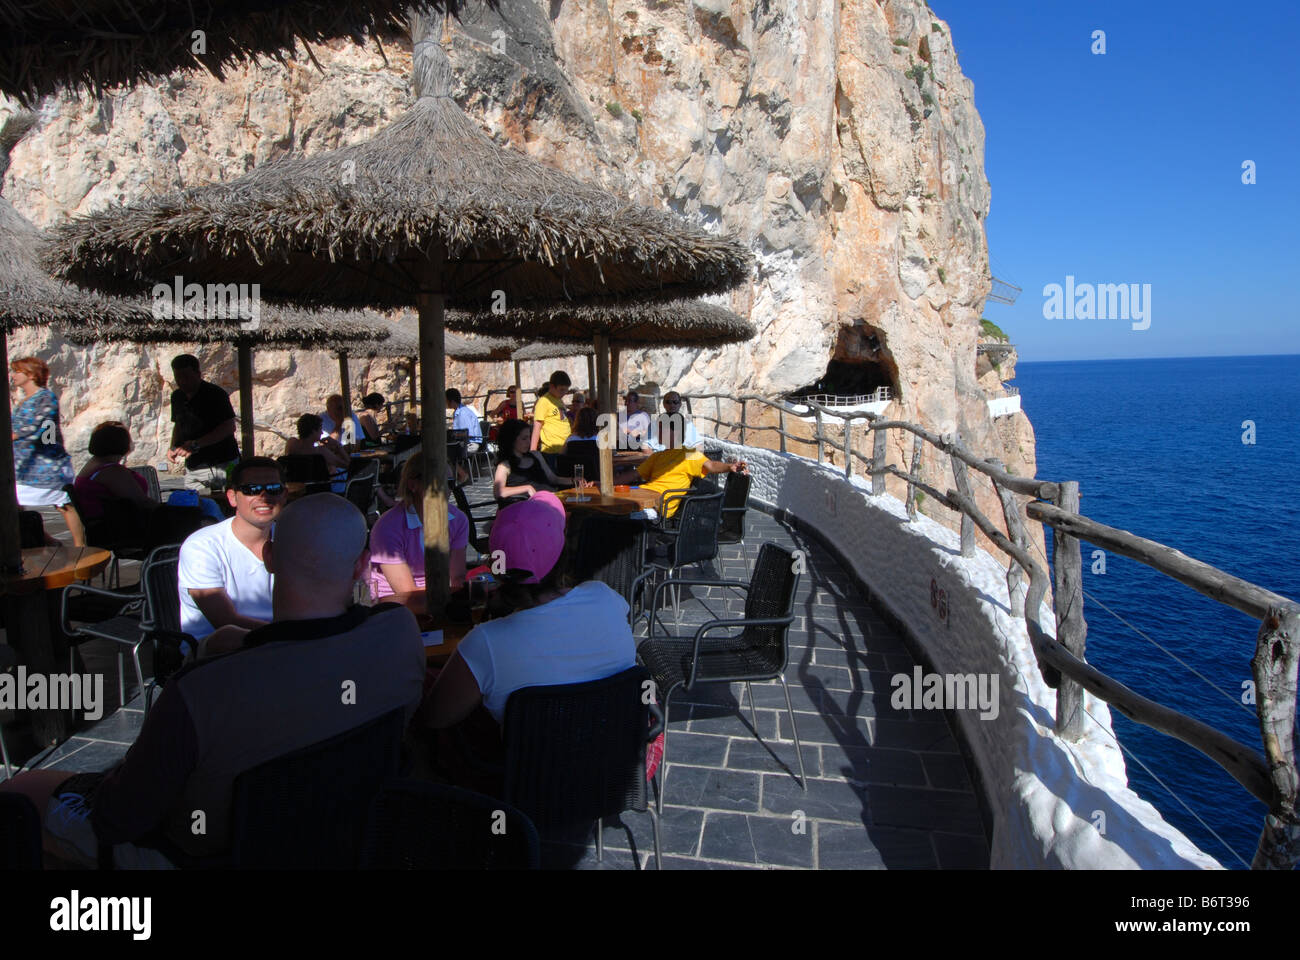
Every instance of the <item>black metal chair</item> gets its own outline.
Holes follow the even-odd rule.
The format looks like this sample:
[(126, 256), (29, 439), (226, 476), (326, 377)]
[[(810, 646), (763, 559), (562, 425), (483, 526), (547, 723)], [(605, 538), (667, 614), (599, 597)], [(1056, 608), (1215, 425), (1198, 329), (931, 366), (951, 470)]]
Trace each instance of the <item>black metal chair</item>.
[[(692, 582), (672, 578), (679, 568), (689, 564), (699, 564), (716, 559), (718, 550), (718, 535), (721, 524), (723, 497), (723, 491), (709, 492), (679, 491), (680, 507), (671, 519), (665, 521), (658, 533), (666, 552), (663, 558), (652, 557), (643, 572), (634, 583), (631, 594), (633, 598), (642, 601), (643, 612), (653, 614), (657, 607), (644, 605), (642, 592), (647, 581), (663, 573), (675, 584), (672, 592), (675, 622), (680, 622), (680, 591), (678, 584)], [(667, 500), (675, 494), (671, 491), (663, 498)]]
[(20, 544), (21, 549), (30, 549), (45, 546), (45, 534), (42, 515), (37, 511), (23, 510), (19, 514), (19, 522)]
[(537, 869), (540, 862), (540, 843), (537, 831), (527, 816), (502, 800), (453, 786), (414, 780), (394, 780), (384, 785), (371, 804), (362, 846), (360, 865), (361, 869), (434, 870), (438, 869), (483, 870)]
[(153, 501), (162, 502), (160, 481), (157, 469), (150, 464), (128, 468), (146, 480), (148, 495)]
[[(450, 486), (457, 508), (465, 515), (469, 522), (469, 542), (478, 555), (478, 563), (484, 562), (490, 552), (487, 528), (491, 523), (492, 517), (476, 517), (474, 511), (478, 509), (497, 506), (495, 501), (469, 502), (464, 486), (453, 482)], [(479, 524), (484, 524), (484, 532), (480, 532)]]
[(555, 473), (559, 476), (564, 477), (573, 476), (575, 466), (582, 466), (584, 470), (584, 479), (590, 482), (599, 481), (599, 458), (598, 453), (589, 455), (585, 453), (576, 454), (567, 453), (557, 455)]
[(504, 799), (518, 807), (533, 821), (543, 838), (566, 836), (577, 826), (587, 835), (595, 822), (598, 858), (603, 859), (602, 819), (630, 810), (649, 813), (653, 824), (656, 866), (662, 865), (657, 811), (648, 802), (646, 748), (664, 727), (658, 707), (643, 696), (650, 673), (638, 665), (608, 678), (584, 683), (529, 687), (514, 691), (507, 702), (503, 735), (505, 748)]
[[(14, 669), (18, 663), (18, 656), (15, 650), (7, 644), (0, 644), (0, 674), (5, 674)], [(3, 762), (6, 780), (11, 778), (13, 774), (8, 751), (3, 732), (4, 713), (0, 713), (0, 758)]]
[[(61, 603), (61, 626), (70, 643), (70, 669), (75, 670), (75, 646), (93, 639), (107, 639), (129, 649), (140, 691), (146, 688), (139, 656), (139, 646), (151, 639), (150, 631), (155, 628), (180, 631), (179, 598), (177, 579), (180, 545), (166, 545), (154, 549), (144, 561), (137, 591), (131, 592), (116, 591), (75, 583), (65, 588)], [(94, 598), (107, 603), (120, 604), (118, 614), (98, 622), (84, 622), (77, 620), (75, 607), (82, 598)], [(119, 650), (119, 703), (126, 703), (126, 685), (122, 652)]]
[(232, 813), (232, 851), (229, 865), (236, 868), (354, 869), (357, 865), (367, 813), (382, 784), (398, 775), (402, 734), (405, 726), (404, 711), (397, 709), (336, 736), (266, 762), (240, 774), (235, 780)]
[(598, 580), (608, 585), (632, 606), (634, 586), (641, 571), (645, 550), (646, 524), (641, 521), (594, 514), (581, 518), (574, 535), (573, 571), (576, 581)]
[(371, 460), (358, 468), (348, 477), (343, 495), (368, 519), (374, 511), (373, 507), (378, 484), (379, 462)]
[(18, 793), (6, 792), (0, 794), (0, 871), (21, 870), (41, 870), (43, 866), (41, 822), (37, 809), (25, 795)]
[(281, 456), (276, 459), (283, 471), (286, 482), (298, 482), (306, 484), (306, 493), (311, 494), (331, 491), (332, 479), (325, 458), (319, 454), (294, 454)]
[[(749, 583), (724, 580), (678, 581), (684, 583), (733, 587), (746, 592), (744, 617), (733, 619), (712, 619), (697, 628), (693, 637), (656, 636), (657, 601), (652, 601), (649, 636), (638, 646), (638, 655), (653, 676), (663, 701), (663, 712), (667, 718), (672, 695), (680, 686), (691, 691), (697, 683), (746, 682), (750, 695), (751, 715), (755, 736), (759, 736), (751, 682), (780, 679), (785, 694), (800, 771), (800, 784), (806, 791), (806, 779), (798, 732), (784, 673), (788, 660), (788, 632), (793, 619), (793, 605), (799, 577), (793, 553), (767, 542), (761, 548)], [(717, 637), (717, 631), (739, 629), (739, 633)], [(674, 581), (670, 580), (656, 585), (656, 593)], [(665, 735), (665, 753), (662, 763), (666, 765), (668, 739)]]

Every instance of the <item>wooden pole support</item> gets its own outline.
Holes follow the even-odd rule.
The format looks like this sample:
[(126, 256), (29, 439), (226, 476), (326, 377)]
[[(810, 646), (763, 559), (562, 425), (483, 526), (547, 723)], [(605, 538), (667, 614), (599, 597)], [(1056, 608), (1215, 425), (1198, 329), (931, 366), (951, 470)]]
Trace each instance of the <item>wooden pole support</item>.
[(612, 399), (610, 346), (608, 335), (596, 334), (593, 338), (598, 382), (600, 415), (604, 418), (605, 425), (599, 436), (598, 448), (599, 454), (599, 487), (602, 497), (613, 496), (613, 452), (618, 435), (618, 415)]
[(787, 454), (786, 419), (786, 411), (782, 407), (779, 411), (779, 424), (780, 438), (779, 447), (780, 453)]
[(914, 435), (913, 446), (907, 491), (906, 506), (909, 520), (914, 520), (917, 514), (916, 497), (917, 490), (915, 482), (919, 480), (923, 447), (923, 441), (921, 437)]
[(741, 406), (740, 429), (740, 445), (746, 445), (746, 423), (747, 401), (743, 399), (740, 402)]
[(820, 409), (815, 409), (816, 423), (817, 459), (819, 464), (824, 462), (825, 447), (823, 428), (823, 415)]
[[(0, 576), (19, 575), (22, 567), (19, 516), (20, 509), (17, 499), (15, 484), (15, 469), (12, 444), (6, 441), (0, 455)], [(12, 436), (13, 430), (10, 406), (7, 398), (0, 406), (0, 432)], [(0, 365), (7, 376), (9, 368), (6, 334), (0, 330)]]
[(239, 384), (241, 435), (241, 453), (244, 458), (255, 456), (255, 438), (253, 420), (252, 369), (251, 346), (245, 340), (237, 344), (237, 357)]
[[(1009, 538), (1021, 548), (1028, 550), (1028, 541), (1023, 520), (1020, 515), (1019, 504), (1014, 493), (994, 480), (994, 487), (999, 497), (1003, 509), (1004, 521)], [(1006, 578), (1008, 587), (1010, 609), (1013, 616), (1022, 618), (1025, 614), (1025, 598), (1027, 590), (1026, 573), (1013, 556), (1008, 561)], [(1003, 463), (993, 458), (990, 463), (1000, 469), (1004, 469)]]
[[(965, 498), (974, 502), (969, 478), (967, 463), (956, 457), (950, 457), (951, 466), (957, 491)], [(960, 530), (961, 556), (966, 557), (973, 557), (975, 552), (974, 525), (974, 520), (963, 511), (961, 517)]]
[[(1078, 660), (1085, 661), (1086, 625), (1083, 613), (1082, 565), (1080, 543), (1077, 538), (1059, 529), (1053, 529), (1053, 580), (1058, 642)], [(1084, 721), (1083, 687), (1066, 675), (1057, 691), (1056, 733), (1064, 739), (1075, 741), (1082, 736)], [(1073, 480), (1059, 483), (1056, 507), (1073, 515), (1079, 512), (1079, 484)]]
[(886, 494), (886, 477), (885, 468), (887, 461), (887, 433), (885, 429), (872, 429), (873, 445), (872, 476), (872, 494), (877, 496)]
[[(348, 362), (348, 355), (346, 351), (339, 351), (339, 365), (341, 392), (347, 413), (351, 414), (353, 407), (351, 395), (350, 373)], [(351, 422), (349, 417), (347, 422)], [(359, 437), (355, 442), (359, 442)]]
[(844, 420), (843, 451), (845, 463), (844, 467), (846, 480), (852, 477), (852, 436), (853, 420)]
[(1297, 799), (1300, 792), (1300, 775), (1297, 771), (1294, 736), (1296, 717), (1298, 666), (1300, 662), (1300, 606), (1289, 604), (1271, 607), (1261, 623), (1257, 639), (1256, 653), (1251, 662), (1256, 688), (1256, 703), (1274, 798), (1267, 815), (1251, 868), (1292, 871), (1300, 857), (1300, 817), (1297, 813)]
[(426, 262), (417, 299), (421, 376), (421, 426), (424, 487), (422, 526), (425, 557), (426, 602), (429, 615), (441, 618), (449, 596), (450, 558), (447, 473), (447, 423), (442, 411), (445, 407), (445, 298), (441, 288), (444, 280), (442, 250), (438, 247)]

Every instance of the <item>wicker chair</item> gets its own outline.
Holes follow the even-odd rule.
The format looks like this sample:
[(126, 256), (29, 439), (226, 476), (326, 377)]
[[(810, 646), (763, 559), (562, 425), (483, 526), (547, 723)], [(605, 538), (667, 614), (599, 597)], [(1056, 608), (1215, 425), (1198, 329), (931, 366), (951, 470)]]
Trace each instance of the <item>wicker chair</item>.
[[(662, 573), (673, 583), (672, 593), (675, 622), (680, 622), (680, 584), (695, 582), (673, 578), (673, 574), (680, 568), (688, 564), (700, 564), (717, 558), (718, 535), (721, 524), (723, 497), (723, 491), (708, 492), (707, 488), (702, 492), (678, 491), (675, 496), (681, 500), (680, 508), (672, 520), (666, 520), (659, 535), (666, 540), (667, 555), (665, 559), (651, 559), (646, 568), (633, 584), (631, 597), (643, 600), (642, 593), (648, 581)], [(648, 608), (643, 605), (644, 614), (652, 617), (657, 609), (653, 602)], [(671, 491), (664, 496), (665, 503), (675, 494)]]
[[(489, 538), (486, 529), (490, 524), (492, 518), (476, 517), (473, 510), (496, 506), (495, 501), (486, 501), (474, 503), (469, 502), (465, 489), (461, 484), (451, 483), (450, 487), (457, 507), (466, 517), (469, 522), (469, 543), (478, 554), (478, 562), (482, 563), (489, 554)], [(484, 532), (480, 533), (480, 523), (485, 525)]]
[(504, 799), (518, 807), (531, 819), (544, 838), (562, 836), (576, 826), (588, 831), (595, 822), (598, 858), (603, 859), (602, 819), (628, 810), (649, 812), (653, 824), (656, 866), (662, 866), (657, 811), (648, 801), (646, 749), (664, 727), (658, 708), (643, 697), (650, 674), (640, 665), (604, 679), (589, 682), (524, 688), (513, 692), (507, 702), (504, 727), (505, 764)]
[(576, 529), (573, 568), (576, 581), (598, 580), (610, 586), (632, 606), (634, 586), (640, 573), (645, 550), (646, 527), (644, 522), (596, 514), (583, 518)]
[[(745, 681), (748, 690), (751, 682), (780, 679), (785, 695), (799, 763), (801, 787), (807, 790), (802, 753), (784, 672), (788, 661), (788, 632), (793, 619), (793, 604), (799, 576), (793, 554), (773, 544), (765, 543), (761, 549), (749, 584), (729, 580), (679, 581), (685, 583), (733, 587), (746, 592), (744, 617), (736, 619), (711, 619), (696, 629), (693, 637), (656, 636), (657, 616), (651, 615), (649, 636), (638, 646), (638, 655), (653, 676), (663, 702), (664, 716), (668, 716), (672, 694), (680, 687), (693, 691), (696, 684)], [(751, 721), (758, 737), (756, 712), (750, 688)], [(719, 630), (740, 630), (730, 636), (716, 636)], [(656, 594), (674, 581), (669, 580), (656, 586)], [(668, 739), (665, 735), (664, 766), (667, 762)], [(658, 602), (652, 601), (652, 612)], [(662, 810), (662, 790), (659, 799)]]
[(129, 468), (133, 472), (144, 478), (147, 484), (147, 490), (149, 498), (157, 502), (162, 502), (159, 474), (153, 465), (143, 465)]
[(300, 482), (306, 484), (305, 494), (331, 492), (332, 481), (329, 469), (324, 457), (319, 454), (294, 454), (281, 456), (276, 459), (283, 471), (286, 482)]
[(524, 814), (498, 799), (453, 786), (413, 780), (395, 780), (385, 784), (372, 803), (363, 840), (360, 867), (364, 869), (426, 870), (431, 869), (476, 869), (492, 870), (537, 869), (540, 861), (540, 844), (536, 828)]

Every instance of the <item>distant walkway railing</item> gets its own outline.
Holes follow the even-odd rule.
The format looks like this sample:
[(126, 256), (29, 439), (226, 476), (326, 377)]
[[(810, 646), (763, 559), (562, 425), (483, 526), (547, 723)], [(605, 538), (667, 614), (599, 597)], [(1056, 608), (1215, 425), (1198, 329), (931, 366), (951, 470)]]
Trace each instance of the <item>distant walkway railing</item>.
[(880, 386), (869, 394), (849, 395), (815, 394), (802, 397), (789, 397), (789, 403), (799, 405), (808, 402), (819, 404), (828, 407), (852, 407), (872, 403), (892, 401), (892, 394), (890, 386)]
[[(807, 397), (797, 404), (816, 413), (813, 436), (788, 431), (787, 416), (807, 417), (788, 402), (759, 396), (712, 393), (682, 395), (692, 419), (712, 423), (719, 440), (723, 429), (735, 433), (743, 446), (756, 434), (776, 434), (778, 450), (785, 455), (790, 441), (816, 447), (817, 463), (825, 463), (828, 448), (842, 453), (845, 478), (852, 478), (855, 460), (867, 468), (873, 496), (885, 495), (887, 476), (905, 480), (908, 520), (916, 520), (918, 491), (960, 515), (961, 556), (974, 556), (976, 527), (1009, 558), (1006, 575), (1012, 615), (1024, 619), (1045, 683), (1057, 691), (1055, 730), (1061, 738), (1077, 742), (1084, 732), (1084, 689), (1136, 721), (1182, 741), (1214, 760), (1269, 809), (1251, 866), (1256, 869), (1292, 869), (1300, 858), (1300, 816), (1296, 815), (1300, 784), (1294, 742), (1300, 650), (1300, 604), (1165, 546), (1079, 515), (1079, 483), (1046, 481), (1012, 475), (999, 460), (982, 458), (965, 447), (955, 435), (940, 436), (918, 425), (863, 412), (838, 411)], [(1138, 561), (1260, 621), (1253, 660), (1256, 707), (1265, 749), (1263, 756), (1224, 733), (1170, 707), (1146, 698), (1086, 663), (1081, 540)], [(1048, 572), (1032, 557), (1025, 516), (1053, 528), (1052, 586), (1056, 636), (1046, 633), (1039, 618), (1049, 585)], [(955, 486), (942, 492), (922, 480), (922, 452), (927, 446), (947, 456)], [(1001, 528), (976, 506), (970, 481), (971, 469), (989, 478), (1003, 513)], [(887, 441), (891, 429), (913, 437), (909, 470), (889, 464)], [(776, 411), (777, 425), (748, 422), (752, 410)], [(739, 406), (739, 421), (723, 420), (722, 403)], [(826, 417), (838, 421), (843, 435), (837, 439), (825, 432)], [(857, 450), (854, 437), (870, 438), (869, 457)], [(1018, 497), (1031, 498), (1023, 507)]]

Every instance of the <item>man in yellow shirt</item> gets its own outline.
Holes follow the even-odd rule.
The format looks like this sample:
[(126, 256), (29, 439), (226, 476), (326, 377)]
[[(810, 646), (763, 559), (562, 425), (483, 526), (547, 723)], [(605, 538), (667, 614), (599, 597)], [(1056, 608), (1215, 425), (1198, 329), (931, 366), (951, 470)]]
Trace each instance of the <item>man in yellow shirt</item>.
[(571, 432), (571, 425), (564, 412), (563, 397), (572, 382), (565, 371), (556, 371), (551, 375), (547, 392), (537, 399), (534, 409), (533, 429), (530, 449), (554, 456), (562, 453)]
[[(669, 415), (668, 428), (664, 433), (667, 449), (653, 454), (637, 467), (620, 470), (615, 477), (615, 483), (627, 483), (640, 482), (640, 489), (652, 491), (661, 497), (666, 491), (688, 489), (694, 479), (713, 474), (738, 472), (748, 473), (746, 462), (728, 463), (708, 460), (701, 452), (680, 445), (684, 430), (679, 423), (680, 415)], [(674, 496), (666, 506), (659, 504), (666, 517), (674, 516), (681, 505), (682, 499)]]

